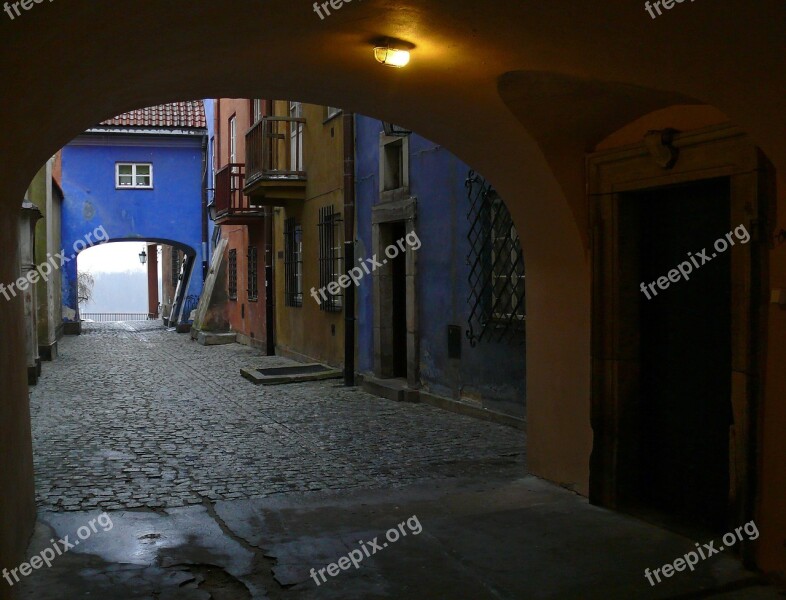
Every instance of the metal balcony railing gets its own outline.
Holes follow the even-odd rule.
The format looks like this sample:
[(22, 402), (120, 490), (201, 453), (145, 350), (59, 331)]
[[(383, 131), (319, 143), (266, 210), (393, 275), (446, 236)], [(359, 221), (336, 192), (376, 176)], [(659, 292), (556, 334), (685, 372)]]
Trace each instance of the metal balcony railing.
[(261, 180), (306, 180), (303, 159), (303, 134), (305, 123), (304, 118), (270, 116), (262, 118), (246, 135), (246, 161), (247, 173), (246, 186)]
[(147, 313), (81, 313), (80, 316), (83, 321), (94, 322), (115, 322), (138, 321), (153, 320), (158, 317), (152, 317)]
[(249, 212), (256, 212), (260, 209), (250, 206), (249, 198), (243, 194), (245, 175), (245, 165), (240, 163), (230, 163), (216, 173), (214, 203), (216, 219), (226, 216), (239, 215)]

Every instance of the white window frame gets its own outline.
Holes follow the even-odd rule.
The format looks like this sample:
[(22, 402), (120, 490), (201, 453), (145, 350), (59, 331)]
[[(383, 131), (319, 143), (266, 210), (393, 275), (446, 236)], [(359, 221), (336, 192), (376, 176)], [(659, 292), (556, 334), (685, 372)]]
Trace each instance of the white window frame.
[(252, 104), (252, 113), (253, 124), (257, 123), (262, 119), (263, 115), (263, 108), (262, 104), (264, 99), (253, 99)]
[(343, 109), (335, 107), (330, 106), (326, 106), (326, 115), (325, 122), (329, 121), (343, 112)]
[(229, 120), (229, 163), (237, 163), (237, 116), (233, 115)]
[[(295, 170), (296, 165), (303, 168), (303, 130), (302, 123), (293, 123), (290, 130), (290, 170)], [(292, 118), (303, 118), (304, 114), (303, 105), (301, 102), (289, 101), (289, 116)]]
[[(153, 189), (154, 185), (154, 172), (152, 163), (121, 162), (117, 162), (115, 169), (115, 188), (119, 190), (140, 189)], [(150, 185), (139, 185), (137, 182), (137, 178), (141, 176), (137, 174), (137, 168), (141, 166), (149, 167), (149, 171)], [(132, 185), (120, 185), (120, 168), (130, 166), (132, 170), (131, 176), (132, 178)], [(123, 175), (127, 177), (129, 175)]]

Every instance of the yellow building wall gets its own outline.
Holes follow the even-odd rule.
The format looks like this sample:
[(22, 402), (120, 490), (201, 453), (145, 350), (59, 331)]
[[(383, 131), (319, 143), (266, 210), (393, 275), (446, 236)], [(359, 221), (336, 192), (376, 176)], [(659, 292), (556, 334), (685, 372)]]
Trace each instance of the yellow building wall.
[[(276, 328), (276, 346), (280, 354), (326, 363), (333, 366), (343, 366), (344, 352), (344, 312), (324, 312), (309, 291), (319, 289), (319, 209), (332, 204), (336, 212), (343, 213), (343, 125), (341, 114), (327, 120), (327, 107), (303, 104), (303, 115), (306, 120), (303, 136), (303, 160), (307, 178), (305, 201), (299, 206), (274, 209)], [(285, 300), (284, 223), (288, 217), (296, 217), (303, 228), (303, 303), (301, 307), (288, 307)], [(275, 101), (273, 114), (286, 117), (289, 113), (289, 101)], [(338, 240), (343, 243), (343, 226)]]

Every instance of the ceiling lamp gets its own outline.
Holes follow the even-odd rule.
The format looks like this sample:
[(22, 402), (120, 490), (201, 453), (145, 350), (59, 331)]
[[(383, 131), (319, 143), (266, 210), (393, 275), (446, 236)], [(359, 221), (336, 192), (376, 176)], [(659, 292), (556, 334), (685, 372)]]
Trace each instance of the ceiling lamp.
[(410, 52), (407, 50), (398, 49), (387, 45), (385, 46), (378, 46), (374, 48), (374, 55), (377, 61), (384, 65), (397, 68), (402, 68), (408, 65), (410, 61)]

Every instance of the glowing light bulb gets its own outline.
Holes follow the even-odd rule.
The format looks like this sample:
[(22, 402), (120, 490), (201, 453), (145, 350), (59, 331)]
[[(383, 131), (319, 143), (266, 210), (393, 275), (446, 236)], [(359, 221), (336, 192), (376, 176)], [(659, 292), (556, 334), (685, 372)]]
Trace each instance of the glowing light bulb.
[(377, 61), (384, 65), (399, 68), (403, 68), (409, 64), (411, 57), (409, 51), (392, 48), (387, 46), (385, 47), (374, 47), (374, 54)]

